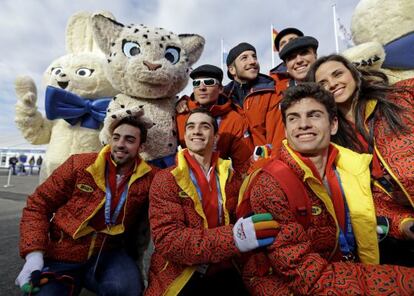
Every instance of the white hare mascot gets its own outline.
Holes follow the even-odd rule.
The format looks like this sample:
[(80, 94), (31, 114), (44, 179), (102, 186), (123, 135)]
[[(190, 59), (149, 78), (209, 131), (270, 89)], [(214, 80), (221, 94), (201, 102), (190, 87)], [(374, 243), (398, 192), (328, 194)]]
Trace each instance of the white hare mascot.
[(190, 68), (199, 58), (204, 48), (204, 38), (195, 34), (188, 34), (178, 35), (161, 28), (150, 27), (143, 25), (132, 25), (126, 26), (102, 15), (98, 14), (93, 17), (93, 27), (95, 38), (101, 49), (107, 55), (107, 71), (109, 79), (114, 87), (121, 93), (114, 97), (109, 106), (100, 137), (103, 143), (107, 142), (110, 128), (113, 122), (123, 117), (132, 115), (143, 109), (145, 117), (153, 122), (153, 126), (148, 132), (147, 142), (143, 145), (141, 157), (160, 167), (165, 167), (174, 163), (174, 157), (177, 146), (175, 116), (175, 96), (187, 85)]
[(352, 22), (351, 27), (353, 39), (356, 46), (349, 49), (343, 52), (344, 55), (362, 69), (373, 69), (383, 71), (388, 77), (391, 83), (414, 77), (414, 0), (361, 0), (356, 7), (352, 17)]
[(34, 81), (28, 76), (18, 77), (15, 82), (15, 87), (18, 100), (16, 106), (16, 114), (15, 121), (17, 126), (26, 140), (35, 145), (48, 144), (43, 166), (41, 171), (40, 182), (45, 179), (72, 154), (86, 152), (97, 151), (102, 147), (99, 138), (99, 134), (108, 104), (113, 95), (117, 93), (108, 80), (104, 72), (105, 57), (94, 41), (91, 26), (91, 14), (86, 12), (80, 12), (72, 15), (68, 22), (66, 32), (66, 44), (67, 54), (53, 61), (44, 74), (44, 82), (47, 86), (45, 106), (47, 118), (43, 117), (37, 109), (36, 103), (37, 99), (37, 91)]

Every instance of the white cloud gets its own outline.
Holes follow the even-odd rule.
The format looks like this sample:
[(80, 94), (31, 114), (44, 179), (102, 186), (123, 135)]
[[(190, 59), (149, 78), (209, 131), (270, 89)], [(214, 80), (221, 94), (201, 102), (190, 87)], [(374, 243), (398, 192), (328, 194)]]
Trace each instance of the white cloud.
[[(14, 109), (15, 97), (13, 83), (16, 76), (22, 74), (31, 76), (36, 82), (39, 93), (39, 107), (43, 110), (42, 94), (44, 90), (41, 80), (42, 74), (51, 61), (65, 53), (65, 28), (68, 17), (79, 10), (94, 11), (108, 10), (112, 12), (121, 23), (140, 23), (167, 28), (177, 33), (197, 33), (206, 38), (205, 50), (198, 64), (209, 63), (219, 66), (221, 61), (220, 42), (223, 37), (227, 50), (240, 42), (246, 41), (256, 46), (263, 73), (267, 73), (271, 66), (270, 24), (279, 30), (289, 26), (295, 26), (303, 30), (306, 34), (314, 36), (320, 41), (319, 54), (327, 54), (335, 51), (331, 1), (325, 0), (302, 1), (298, 0), (233, 0), (229, 1), (217, 0), (160, 0), (156, 1), (128, 0), (2, 0), (0, 12), (0, 85), (0, 133), (0, 146), (28, 145), (14, 125)], [(347, 1), (338, 1), (337, 12), (345, 26), (349, 28), (352, 12), (359, 0), (349, 0)]]

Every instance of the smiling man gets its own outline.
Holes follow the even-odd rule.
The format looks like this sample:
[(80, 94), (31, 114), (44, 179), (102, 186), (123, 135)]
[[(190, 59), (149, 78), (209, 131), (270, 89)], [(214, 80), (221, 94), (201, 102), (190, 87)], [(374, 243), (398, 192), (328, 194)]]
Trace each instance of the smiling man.
[(237, 111), (246, 118), (253, 142), (254, 146), (270, 144), (277, 150), (281, 145), (284, 135), (281, 115), (278, 107), (281, 97), (277, 95), (275, 81), (270, 77), (260, 73), (260, 67), (255, 48), (250, 43), (240, 43), (229, 51), (226, 61), (228, 69), (227, 75), (232, 81), (224, 87), (224, 92), (232, 101), (237, 107)]
[(303, 36), (291, 40), (283, 47), (279, 53), (279, 57), (285, 62), (289, 76), (293, 80), (290, 85), (294, 84), (295, 85), (299, 83), (304, 81), (309, 70), (311, 65), (316, 61), (317, 55), (318, 41), (314, 38), (310, 36)]
[[(359, 154), (330, 142), (330, 137), (336, 133), (338, 127), (337, 108), (332, 95), (316, 84), (303, 83), (287, 90), (281, 103), (281, 110), (287, 138), (284, 142), (280, 154), (280, 160), (272, 160), (257, 174), (251, 186), (249, 198), (252, 210), (256, 213), (270, 213), (281, 226), (275, 242), (263, 252), (257, 252), (249, 258), (244, 270), (245, 283), (250, 289), (251, 295), (261, 295), (258, 291), (273, 291), (266, 295), (344, 295), (378, 295), (382, 294), (413, 295), (414, 289), (414, 274), (411, 269), (403, 267), (379, 265), (379, 255), (375, 211), (370, 186), (370, 167), (371, 155)], [(280, 180), (303, 190), (288, 190)]]
[[(235, 220), (235, 211), (238, 193), (241, 181), (232, 171), (230, 161), (221, 159), (213, 149), (218, 130), (217, 123), (209, 111), (200, 108), (192, 110), (185, 124), (185, 133), (184, 137), (187, 148), (178, 152), (175, 166), (163, 170), (155, 176), (150, 193), (150, 222), (155, 248), (151, 261), (149, 277), (149, 285), (145, 295), (248, 295), (238, 272), (232, 263), (240, 254), (272, 243), (268, 241), (261, 241), (260, 236), (255, 230), (257, 216)], [(270, 224), (264, 224), (264, 236), (272, 240), (275, 233), (269, 233), (275, 221), (266, 221)], [(267, 215), (267, 220), (272, 219)]]
[(190, 76), (193, 80), (193, 92), (190, 97), (184, 97), (186, 103), (189, 110), (177, 114), (176, 118), (179, 142), (182, 148), (186, 148), (186, 143), (184, 139), (186, 127), (185, 124), (191, 110), (202, 107), (210, 111), (214, 117), (218, 125), (218, 139), (214, 147), (222, 159), (232, 159), (232, 165), (236, 171), (243, 174), (247, 171), (249, 164), (249, 160), (253, 152), (253, 146), (245, 118), (236, 111), (233, 103), (224, 95), (221, 92), (223, 88), (222, 84), (223, 74), (221, 69), (213, 65), (206, 64), (198, 67), (191, 72)]
[(99, 153), (90, 153), (74, 155), (54, 171), (52, 175), (29, 197), (21, 219), (20, 255), (27, 260), (16, 281), (25, 293), (31, 294), (40, 289), (36, 295), (77, 295), (83, 286), (101, 295), (140, 295), (143, 290), (141, 275), (134, 259), (126, 252), (127, 244), (137, 232), (136, 225), (143, 217), (147, 217), (148, 199), (150, 184), (154, 175), (154, 169), (139, 157), (139, 148), (146, 141), (147, 128), (135, 118), (127, 117), (115, 123), (109, 145), (104, 147)]

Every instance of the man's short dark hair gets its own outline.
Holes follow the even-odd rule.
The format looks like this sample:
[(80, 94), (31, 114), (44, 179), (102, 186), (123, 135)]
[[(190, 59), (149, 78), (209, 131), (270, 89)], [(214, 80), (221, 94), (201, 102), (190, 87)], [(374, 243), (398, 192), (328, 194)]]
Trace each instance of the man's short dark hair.
[(302, 83), (298, 85), (288, 88), (284, 93), (284, 95), (280, 105), (282, 116), (283, 123), (286, 124), (286, 110), (295, 103), (305, 98), (311, 98), (324, 105), (328, 113), (330, 122), (337, 116), (337, 107), (333, 95), (329, 92), (325, 90), (319, 85), (315, 83)]
[(136, 127), (140, 129), (140, 143), (142, 144), (146, 142), (147, 136), (147, 129), (144, 123), (143, 123), (137, 118), (133, 116), (129, 116), (123, 118), (115, 124), (112, 130), (112, 134), (116, 128), (124, 124), (130, 125), (131, 126)]
[(211, 118), (212, 123), (214, 131), (214, 133), (215, 135), (218, 131), (218, 124), (216, 119), (208, 109), (201, 107), (200, 108), (196, 108), (190, 111), (188, 116), (187, 117), (185, 124), (186, 127), (189, 117), (193, 114), (200, 113), (205, 114)]

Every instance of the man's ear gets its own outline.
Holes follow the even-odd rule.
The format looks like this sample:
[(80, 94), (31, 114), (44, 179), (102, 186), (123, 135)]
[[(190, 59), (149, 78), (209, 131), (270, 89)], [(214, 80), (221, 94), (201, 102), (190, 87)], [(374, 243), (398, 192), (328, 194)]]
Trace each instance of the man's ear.
[(214, 145), (216, 148), (219, 139), (220, 137), (218, 133), (218, 131), (214, 136)]
[(232, 64), (228, 66), (228, 70), (233, 77), (234, 77), (236, 73), (235, 69), (234, 64)]

